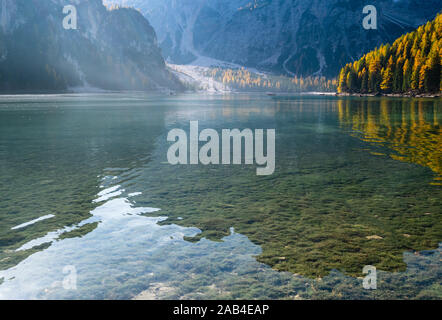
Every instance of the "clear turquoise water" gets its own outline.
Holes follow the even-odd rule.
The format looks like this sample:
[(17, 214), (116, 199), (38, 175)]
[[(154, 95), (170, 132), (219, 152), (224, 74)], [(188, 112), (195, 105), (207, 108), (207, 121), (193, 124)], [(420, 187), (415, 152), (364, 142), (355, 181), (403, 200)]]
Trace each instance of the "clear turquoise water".
[[(201, 95), (157, 96), (138, 94), (103, 94), (99, 95), (16, 96), (0, 97), (0, 299), (131, 299), (141, 294), (143, 298), (234, 299), (302, 299), (441, 298), (441, 211), (441, 100), (311, 97), (273, 98), (257, 95), (205, 96)], [(187, 130), (190, 120), (199, 120), (201, 128), (276, 128), (276, 173), (269, 177), (256, 177), (254, 166), (172, 166), (166, 163), (167, 132), (174, 127)], [(369, 291), (362, 288), (361, 270), (366, 263), (378, 266), (378, 290)], [(77, 290), (67, 290), (62, 285), (65, 266), (74, 266), (77, 272)], [(10, 229), (38, 218), (48, 218), (20, 228)]]

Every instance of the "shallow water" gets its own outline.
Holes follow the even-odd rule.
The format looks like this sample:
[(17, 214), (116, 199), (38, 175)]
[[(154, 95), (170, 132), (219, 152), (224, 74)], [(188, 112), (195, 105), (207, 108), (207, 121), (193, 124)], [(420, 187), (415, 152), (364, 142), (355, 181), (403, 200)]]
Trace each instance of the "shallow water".
[[(257, 95), (205, 96), (201, 95), (155, 96), (140, 94), (105, 94), (101, 95), (16, 96), (0, 97), (0, 286), (0, 298), (130, 299), (135, 297), (152, 299), (173, 298), (204, 299), (256, 299), (441, 298), (441, 179), (442, 169), (441, 100), (424, 100), (377, 98), (291, 97), (274, 98)], [(167, 163), (167, 132), (173, 128), (188, 129), (190, 120), (199, 120), (200, 129), (276, 129), (276, 171), (272, 176), (256, 177), (256, 166), (172, 166)], [(379, 270), (377, 291), (362, 288), (362, 267), (373, 264)], [(77, 276), (77, 288), (67, 288), (62, 284), (73, 267)]]

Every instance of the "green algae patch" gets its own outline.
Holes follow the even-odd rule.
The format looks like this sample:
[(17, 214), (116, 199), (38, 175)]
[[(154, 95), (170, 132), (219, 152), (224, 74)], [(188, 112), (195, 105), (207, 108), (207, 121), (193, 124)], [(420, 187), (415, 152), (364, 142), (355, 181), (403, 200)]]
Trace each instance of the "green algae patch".
[[(245, 183), (238, 187), (237, 193), (245, 195), (232, 197), (235, 191), (231, 190), (230, 196), (224, 196), (215, 190), (222, 190), (222, 181), (211, 191), (185, 192), (186, 196), (181, 197), (180, 190), (173, 190), (174, 198), (168, 198), (165, 202), (151, 194), (151, 203), (161, 203), (162, 212), (171, 218), (161, 223), (197, 227), (202, 231), (193, 238), (185, 240), (197, 241), (203, 238), (218, 241), (230, 233), (231, 226), (238, 233), (244, 234), (253, 242), (261, 246), (263, 253), (256, 258), (280, 271), (288, 271), (312, 277), (321, 277), (328, 274), (334, 268), (356, 276), (361, 275), (363, 266), (374, 265), (384, 271), (404, 271), (406, 266), (402, 256), (404, 251), (437, 248), (442, 232), (439, 222), (441, 218), (440, 209), (440, 196), (433, 196), (439, 189), (431, 190), (427, 180), (416, 186), (414, 191), (408, 189), (391, 191), (388, 186), (377, 183), (376, 176), (371, 177), (372, 181), (364, 181), (358, 184), (359, 177), (354, 176), (353, 187), (346, 189), (343, 185), (334, 183), (323, 177), (316, 187), (306, 183), (311, 177), (299, 173), (290, 178), (278, 177), (278, 183), (265, 189), (265, 201), (260, 196), (261, 190), (259, 186), (265, 184)], [(218, 201), (222, 203), (223, 197), (230, 198), (235, 207), (228, 209), (214, 209), (213, 205)], [(379, 175), (383, 177), (387, 176), (389, 168), (384, 166)], [(191, 181), (193, 175), (187, 175), (182, 181)], [(191, 210), (181, 202), (193, 203)], [(389, 160), (391, 166), (401, 165)], [(415, 168), (424, 174), (426, 170)], [(197, 182), (193, 180), (192, 189)], [(356, 194), (354, 188), (360, 190)]]
[(52, 242), (45, 242), (45, 243), (35, 246), (27, 250), (14, 251), (10, 250), (5, 250), (0, 253), (0, 270), (4, 270), (15, 266), (28, 257), (33, 254), (46, 249), (51, 246)]
[(93, 222), (95, 223), (89, 223), (75, 229), (71, 231), (62, 233), (58, 238), (60, 240), (81, 237), (91, 232), (97, 228), (99, 223), (97, 222)]
[[(386, 113), (390, 112), (391, 120), (388, 125), (401, 133), (405, 125), (409, 131), (401, 141), (401, 151), (409, 142), (413, 149), (434, 150), (440, 139), (434, 136), (441, 115), (436, 103), (430, 102), (421, 106), (432, 119), (427, 123), (419, 122), (429, 133), (424, 135), (420, 126), (411, 124), (410, 100), (364, 103), (353, 101), (339, 113), (340, 105), (335, 101), (324, 102), (321, 107), (306, 112), (299, 109), (302, 103), (291, 102), (276, 115), (274, 125), (277, 131), (277, 167), (274, 176), (256, 177), (253, 168), (245, 166), (172, 166), (165, 164), (148, 168), (144, 179), (155, 182), (142, 191), (149, 197), (138, 204), (160, 207), (168, 219), (160, 223), (194, 227), (202, 230), (195, 237), (184, 239), (195, 242), (203, 238), (218, 241), (230, 233), (232, 228), (262, 248), (262, 252), (256, 259), (276, 269), (315, 278), (327, 276), (332, 270), (339, 270), (350, 276), (361, 276), (364, 265), (374, 265), (380, 270), (391, 272), (406, 271), (403, 253), (437, 248), (442, 238), (442, 189), (432, 184), (435, 170), (433, 156), (427, 155), (429, 166), (422, 165), (425, 160), (421, 157), (410, 157), (405, 162), (383, 155), (390, 154), (390, 140), (391, 130), (384, 129)], [(360, 111), (370, 112), (370, 125), (365, 130), (371, 134), (375, 133), (373, 125), (378, 123), (377, 138), (368, 142), (360, 138), (360, 121), (367, 118), (350, 116)], [(333, 120), (322, 123), (319, 131), (316, 118), (321, 111)], [(288, 114), (302, 125), (297, 126), (284, 118)], [(349, 127), (346, 118), (359, 122)], [(251, 127), (251, 123), (245, 122), (242, 127)], [(415, 138), (427, 137), (418, 142)], [(413, 154), (424, 154), (414, 150)]]
[[(73, 226), (86, 219), (91, 217), (90, 211), (96, 206), (92, 203), (93, 197), (89, 191), (84, 190), (84, 182), (74, 186), (66, 184), (63, 188), (61, 184), (52, 184), (43, 188), (37, 188), (24, 182), (33, 179), (38, 179), (39, 174), (24, 176), (17, 175), (15, 182), (20, 191), (10, 189), (3, 193), (7, 197), (12, 197), (11, 192), (18, 192), (14, 197), (15, 201), (3, 201), (3, 209), (7, 214), (1, 216), (0, 239), (0, 270), (6, 269), (19, 263), (33, 253), (46, 249), (51, 244), (37, 246), (29, 250), (17, 251), (15, 250), (32, 240), (44, 237), (51, 232), (55, 232), (69, 226)], [(37, 222), (22, 228), (13, 230), (11, 228), (25, 222), (30, 221), (43, 215), (48, 212), (55, 213), (53, 218)], [(97, 190), (95, 181), (89, 181), (91, 190)], [(71, 182), (75, 181), (73, 177), (68, 180)]]

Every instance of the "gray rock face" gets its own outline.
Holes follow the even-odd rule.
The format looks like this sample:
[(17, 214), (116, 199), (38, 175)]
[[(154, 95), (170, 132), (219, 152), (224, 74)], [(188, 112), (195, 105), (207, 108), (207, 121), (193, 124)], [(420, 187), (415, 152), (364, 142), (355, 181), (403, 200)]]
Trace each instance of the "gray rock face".
[[(105, 2), (117, 2), (136, 7), (150, 20), (159, 37), (160, 45), (166, 58), (175, 63), (188, 63), (201, 55), (264, 70), (270, 70), (287, 74), (336, 76), (340, 69), (345, 63), (354, 60), (383, 43), (389, 42), (433, 18), (442, 8), (442, 2), (438, 0), (294, 0), (105, 0)], [(378, 30), (365, 30), (361, 24), (364, 18), (363, 7), (369, 4), (376, 6), (378, 15)]]
[[(180, 89), (181, 85), (178, 81), (167, 69), (159, 47), (154, 30), (146, 19), (137, 10), (129, 9), (107, 10), (100, 0), (0, 0), (0, 92), (42, 91), (61, 91), (73, 87), (84, 87), (114, 90), (154, 90), (160, 88)], [(74, 5), (77, 10), (77, 30), (67, 30), (63, 28), (63, 9), (64, 5)]]

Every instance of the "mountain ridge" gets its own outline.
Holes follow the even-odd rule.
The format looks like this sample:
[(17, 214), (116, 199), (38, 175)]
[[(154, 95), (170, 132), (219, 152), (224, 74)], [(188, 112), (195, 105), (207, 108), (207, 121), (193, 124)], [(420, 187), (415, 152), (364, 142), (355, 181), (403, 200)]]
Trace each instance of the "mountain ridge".
[(378, 8), (378, 30), (365, 30), (362, 25), (362, 21), (365, 16), (362, 11), (367, 2), (360, 0), (287, 0), (283, 1), (271, 0), (144, 0), (105, 0), (105, 3), (116, 3), (128, 5), (138, 8), (150, 20), (158, 35), (160, 45), (166, 58), (172, 63), (188, 64), (199, 58), (196, 54), (205, 57), (271, 72), (302, 76), (320, 75), (336, 77), (340, 68), (350, 61), (355, 61), (367, 52), (383, 43), (391, 42), (399, 36), (412, 30), (429, 20), (433, 19), (442, 6), (442, 2), (435, 0), (422, 1), (412, 0), (374, 0), (369, 3)]

